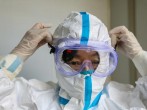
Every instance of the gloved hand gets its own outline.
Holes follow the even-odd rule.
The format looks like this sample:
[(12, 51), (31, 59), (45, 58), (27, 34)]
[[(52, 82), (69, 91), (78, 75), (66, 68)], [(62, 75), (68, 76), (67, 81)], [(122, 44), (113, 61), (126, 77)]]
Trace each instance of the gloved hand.
[(24, 61), (35, 52), (38, 48), (46, 43), (51, 43), (52, 41), (52, 34), (48, 32), (48, 28), (49, 28), (51, 27), (41, 23), (38, 23), (36, 24), (28, 31), (26, 33), (18, 45), (12, 50), (11, 54), (14, 54), (18, 56)]
[(141, 51), (142, 51), (142, 48), (135, 37), (133, 33), (128, 30), (125, 26), (120, 26), (118, 27), (117, 27), (113, 29), (109, 32), (111, 39), (112, 45), (113, 47), (117, 47), (118, 51), (119, 51), (128, 57), (132, 59)]

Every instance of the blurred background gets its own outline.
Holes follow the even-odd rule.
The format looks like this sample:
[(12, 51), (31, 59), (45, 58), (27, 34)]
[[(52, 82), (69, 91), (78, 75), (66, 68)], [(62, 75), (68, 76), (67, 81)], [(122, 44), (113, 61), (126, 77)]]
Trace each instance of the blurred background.
[[(146, 35), (147, 23), (147, 0), (76, 0), (24, 0), (0, 0), (0, 55), (3, 56), (7, 55), (19, 42), (27, 30), (29, 30), (35, 23), (40, 22), (46, 23), (52, 25), (52, 28), (48, 30), (53, 33), (58, 24), (62, 22), (67, 16), (71, 11), (86, 11), (96, 16), (102, 20), (109, 30), (117, 26), (123, 25), (133, 32), (144, 49), (147, 50), (147, 42), (146, 44), (147, 39)], [(25, 77), (26, 79), (30, 79), (34, 78), (45, 82), (50, 80), (55, 82), (57, 81), (55, 73), (54, 60), (53, 55), (50, 55), (49, 52), (50, 51), (47, 45), (45, 45), (37, 50), (34, 55), (29, 58), (24, 65), (23, 69), (19, 75), (19, 77)], [(139, 76), (139, 74), (130, 60), (118, 53), (119, 62), (116, 70), (112, 76), (112, 80), (114, 80), (122, 83), (126, 83), (135, 84), (135, 82)]]

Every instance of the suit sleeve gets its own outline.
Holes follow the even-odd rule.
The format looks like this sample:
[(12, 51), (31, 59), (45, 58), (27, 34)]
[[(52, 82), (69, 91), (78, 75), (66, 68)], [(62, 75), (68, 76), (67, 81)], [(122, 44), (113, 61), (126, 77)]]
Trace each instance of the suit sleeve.
[(23, 61), (17, 56), (12, 54), (10, 54), (4, 57), (0, 60), (0, 71), (1, 69), (0, 77), (5, 76), (11, 79), (12, 80), (19, 74), (21, 70), (23, 65)]

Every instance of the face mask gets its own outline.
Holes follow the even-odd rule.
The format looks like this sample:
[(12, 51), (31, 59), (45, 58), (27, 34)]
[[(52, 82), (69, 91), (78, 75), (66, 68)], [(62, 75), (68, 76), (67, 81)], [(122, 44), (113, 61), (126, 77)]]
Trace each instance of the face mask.
[[(97, 77), (93, 75), (94, 76), (89, 75), (88, 76), (89, 72), (90, 71), (81, 71), (85, 73), (83, 74), (79, 74), (74, 76), (66, 77), (65, 77), (57, 70), (58, 71), (57, 75), (60, 87), (61, 87), (60, 97), (61, 97), (65, 98), (69, 100), (73, 97), (77, 99), (77, 101), (80, 100), (84, 103), (83, 104), (82, 108), (85, 108), (90, 105), (90, 103), (94, 102), (95, 99), (99, 93), (103, 90), (104, 84), (107, 78), (108, 77)], [(87, 75), (83, 75), (86, 74), (87, 74)], [(91, 75), (91, 72), (90, 73)], [(70, 98), (67, 98), (68, 97)]]

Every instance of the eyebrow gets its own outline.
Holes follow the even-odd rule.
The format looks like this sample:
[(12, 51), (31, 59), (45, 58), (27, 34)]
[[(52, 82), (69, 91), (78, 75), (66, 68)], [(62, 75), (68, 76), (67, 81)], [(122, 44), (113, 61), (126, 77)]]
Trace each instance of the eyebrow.
[[(96, 52), (94, 53), (92, 53), (91, 56), (98, 56), (99, 58), (99, 54)], [(78, 58), (83, 57), (77, 53), (75, 54), (75, 58)]]
[(92, 54), (90, 55), (92, 56), (98, 56), (100, 55), (96, 52)]
[(76, 58), (80, 58), (81, 56), (76, 53), (74, 57)]

